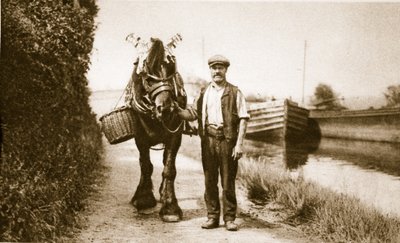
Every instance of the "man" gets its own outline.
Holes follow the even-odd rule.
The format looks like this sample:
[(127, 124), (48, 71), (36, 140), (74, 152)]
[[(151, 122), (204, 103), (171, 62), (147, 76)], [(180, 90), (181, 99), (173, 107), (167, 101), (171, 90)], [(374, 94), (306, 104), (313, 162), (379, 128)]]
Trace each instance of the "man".
[(244, 96), (238, 88), (230, 83), (226, 79), (226, 74), (230, 63), (228, 59), (220, 55), (214, 55), (208, 61), (212, 80), (205, 89), (201, 92), (197, 102), (197, 107), (192, 107), (184, 110), (179, 109), (178, 113), (184, 120), (193, 120), (198, 119), (198, 129), (201, 140), (202, 158), (203, 169), (205, 178), (205, 200), (208, 214), (207, 215), (208, 219), (201, 227), (205, 229), (219, 228), (220, 208), (218, 184), (219, 174), (221, 175), (221, 183), (223, 190), (223, 219), (227, 230), (232, 231), (238, 230), (238, 225), (234, 222), (236, 217), (237, 203), (235, 189), (235, 180), (238, 168), (238, 161), (241, 157), (243, 152), (242, 148), (247, 124), (249, 116), (247, 112)]

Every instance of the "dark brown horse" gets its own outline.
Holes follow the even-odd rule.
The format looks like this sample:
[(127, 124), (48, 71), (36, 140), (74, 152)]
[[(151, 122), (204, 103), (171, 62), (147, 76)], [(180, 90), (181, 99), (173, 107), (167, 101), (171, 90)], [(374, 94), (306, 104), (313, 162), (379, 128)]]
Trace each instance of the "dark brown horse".
[(151, 177), (153, 172), (153, 167), (150, 157), (150, 148), (155, 145), (160, 144), (164, 144), (162, 182), (159, 188), (161, 207), (159, 214), (162, 220), (169, 222), (175, 222), (182, 219), (182, 211), (178, 204), (175, 193), (174, 183), (176, 176), (176, 170), (175, 161), (177, 153), (181, 145), (183, 122), (174, 112), (174, 106), (178, 104), (182, 107), (186, 107), (186, 94), (183, 87), (183, 82), (177, 70), (175, 58), (169, 51), (174, 43), (172, 42), (165, 46), (161, 40), (152, 38), (148, 46), (147, 56), (136, 63), (132, 75), (130, 93), (130, 101), (134, 109), (135, 125), (135, 141), (140, 154), (139, 160), (141, 169), (140, 181), (131, 202), (138, 210), (147, 209), (156, 206), (157, 202), (153, 193), (153, 186)]

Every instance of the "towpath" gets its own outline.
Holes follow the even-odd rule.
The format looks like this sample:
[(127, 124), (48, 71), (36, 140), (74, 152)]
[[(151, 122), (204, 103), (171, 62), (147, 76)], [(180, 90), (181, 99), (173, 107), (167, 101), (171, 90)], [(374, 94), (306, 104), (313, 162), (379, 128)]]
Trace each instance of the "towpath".
[[(177, 166), (176, 191), (179, 204), (183, 211), (183, 220), (176, 223), (166, 223), (161, 221), (158, 215), (159, 204), (153, 209), (140, 214), (129, 202), (138, 184), (140, 173), (137, 150), (133, 140), (115, 145), (109, 145), (105, 140), (105, 155), (104, 162), (106, 167), (104, 181), (98, 185), (100, 190), (89, 198), (88, 209), (84, 212), (86, 220), (86, 226), (73, 239), (78, 242), (264, 242), (310, 242), (297, 232), (288, 229), (288, 228), (262, 221), (242, 214), (247, 201), (242, 191), (238, 191), (239, 210), (237, 222), (240, 226), (239, 232), (229, 232), (221, 225), (218, 229), (207, 230), (201, 229), (200, 224), (206, 220), (206, 212), (203, 198), (204, 182), (200, 161), (178, 154), (176, 165)], [(159, 200), (158, 189), (161, 180), (162, 162), (162, 151), (152, 151), (151, 156), (154, 167), (153, 180), (156, 199)], [(184, 140), (182, 146), (186, 146)]]

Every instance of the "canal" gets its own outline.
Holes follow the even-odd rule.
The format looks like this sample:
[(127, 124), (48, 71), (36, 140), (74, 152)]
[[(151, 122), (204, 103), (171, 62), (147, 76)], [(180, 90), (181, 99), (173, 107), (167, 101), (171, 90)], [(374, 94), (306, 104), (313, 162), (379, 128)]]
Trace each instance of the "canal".
[(363, 203), (375, 207), (385, 214), (400, 217), (400, 144), (386, 143), (367, 142), (322, 138), (314, 148), (300, 143), (292, 143), (284, 142), (278, 145), (255, 141), (246, 140), (246, 152), (248, 156), (270, 163), (274, 163), (289, 171), (293, 176), (302, 176), (306, 180), (312, 181), (324, 187), (359, 198)]

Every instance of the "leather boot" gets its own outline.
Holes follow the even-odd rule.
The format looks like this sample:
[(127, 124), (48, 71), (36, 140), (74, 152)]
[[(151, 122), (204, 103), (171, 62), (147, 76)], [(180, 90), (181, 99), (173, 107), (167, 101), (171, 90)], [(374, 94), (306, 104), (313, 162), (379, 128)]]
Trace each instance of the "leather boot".
[(238, 225), (232, 221), (227, 221), (225, 224), (226, 229), (229, 231), (237, 231), (238, 229)]
[(218, 228), (219, 226), (219, 221), (218, 219), (210, 218), (200, 226), (204, 229), (209, 229)]

